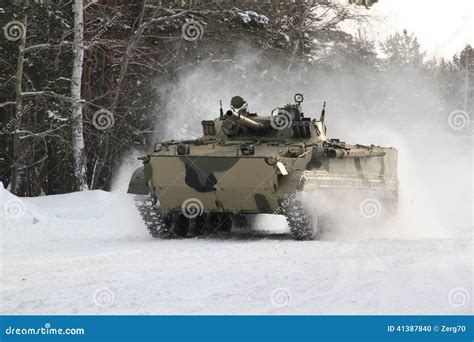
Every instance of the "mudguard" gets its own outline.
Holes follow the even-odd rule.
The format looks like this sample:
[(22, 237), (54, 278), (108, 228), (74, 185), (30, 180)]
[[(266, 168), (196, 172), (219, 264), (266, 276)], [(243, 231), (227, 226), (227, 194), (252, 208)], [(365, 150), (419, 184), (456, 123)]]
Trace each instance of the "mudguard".
[(130, 181), (128, 189), (128, 193), (140, 195), (145, 195), (149, 194), (150, 190), (148, 184), (148, 180), (145, 174), (145, 166), (143, 166), (134, 171), (134, 172)]

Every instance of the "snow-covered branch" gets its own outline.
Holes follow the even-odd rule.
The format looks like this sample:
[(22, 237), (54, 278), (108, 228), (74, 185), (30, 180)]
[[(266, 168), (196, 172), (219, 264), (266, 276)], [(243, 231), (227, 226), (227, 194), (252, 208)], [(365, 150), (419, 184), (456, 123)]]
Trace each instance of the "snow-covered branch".
[(71, 102), (72, 100), (72, 98), (67, 96), (50, 91), (38, 91), (34, 92), (22, 92), (21, 95), (22, 97), (26, 97), (45, 96), (57, 98), (62, 100)]
[(21, 51), (25, 52), (30, 52), (36, 50), (46, 49), (55, 48), (59, 48), (65, 46), (72, 45), (72, 42), (64, 41), (63, 41), (59, 44), (49, 44), (51, 43), (40, 44), (34, 45), (27, 47)]
[(13, 101), (14, 102), (8, 102), (0, 103), (0, 108), (2, 108), (10, 105), (14, 105), (17, 103)]

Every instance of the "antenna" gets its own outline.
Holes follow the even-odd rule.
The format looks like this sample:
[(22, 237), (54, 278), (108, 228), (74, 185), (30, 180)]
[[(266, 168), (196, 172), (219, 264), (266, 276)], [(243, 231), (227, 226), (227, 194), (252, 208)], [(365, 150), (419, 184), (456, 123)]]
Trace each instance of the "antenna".
[(323, 108), (321, 113), (320, 120), (322, 122), (324, 122), (326, 109), (326, 101), (324, 101)]

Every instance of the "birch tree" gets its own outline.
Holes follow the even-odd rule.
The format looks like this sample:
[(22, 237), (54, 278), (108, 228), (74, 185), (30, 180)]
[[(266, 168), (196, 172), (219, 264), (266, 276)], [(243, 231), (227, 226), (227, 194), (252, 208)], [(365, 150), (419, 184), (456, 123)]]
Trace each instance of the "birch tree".
[[(19, 157), (20, 139), (19, 132), (21, 128), (21, 118), (23, 109), (22, 92), (23, 67), (24, 63), (24, 52), (26, 44), (26, 32), (24, 32), (20, 40), (20, 43), (18, 49), (18, 53), (17, 66), (15, 78), (15, 117), (13, 135), (12, 160), (13, 160), (12, 167), (12, 174), (11, 189), (12, 193), (17, 193), (19, 176), (18, 174), (19, 166)], [(21, 22), (25, 31), (26, 31), (27, 24), (27, 15), (25, 11)], [(26, 1), (24, 6), (28, 6), (28, 1)]]
[(78, 190), (82, 190), (87, 189), (86, 174), (86, 157), (84, 147), (83, 121), (81, 92), (84, 51), (84, 33), (83, 10), (83, 0), (74, 0), (73, 4), (74, 22), (74, 30), (73, 51), (74, 57), (71, 81), (72, 115), (72, 140), (74, 163), (74, 171), (77, 183)]

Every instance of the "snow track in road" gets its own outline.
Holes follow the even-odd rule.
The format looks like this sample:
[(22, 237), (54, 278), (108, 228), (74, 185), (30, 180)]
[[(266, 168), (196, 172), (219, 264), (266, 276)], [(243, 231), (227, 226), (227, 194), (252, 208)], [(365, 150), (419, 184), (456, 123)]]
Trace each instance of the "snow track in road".
[[(282, 220), (265, 217), (259, 222), (260, 228), (278, 225), (273, 234), (233, 233), (224, 238), (168, 240), (153, 240), (147, 233), (129, 195), (96, 191), (20, 200), (25, 210), (17, 217), (6, 217), (4, 210), (0, 219), (1, 249), (0, 313), (5, 314), (467, 314), (472, 313), (472, 227), (452, 229), (450, 239), (392, 239), (336, 240), (297, 242), (286, 235)], [(0, 209), (4, 209), (7, 202), (17, 198), (0, 188)]]

